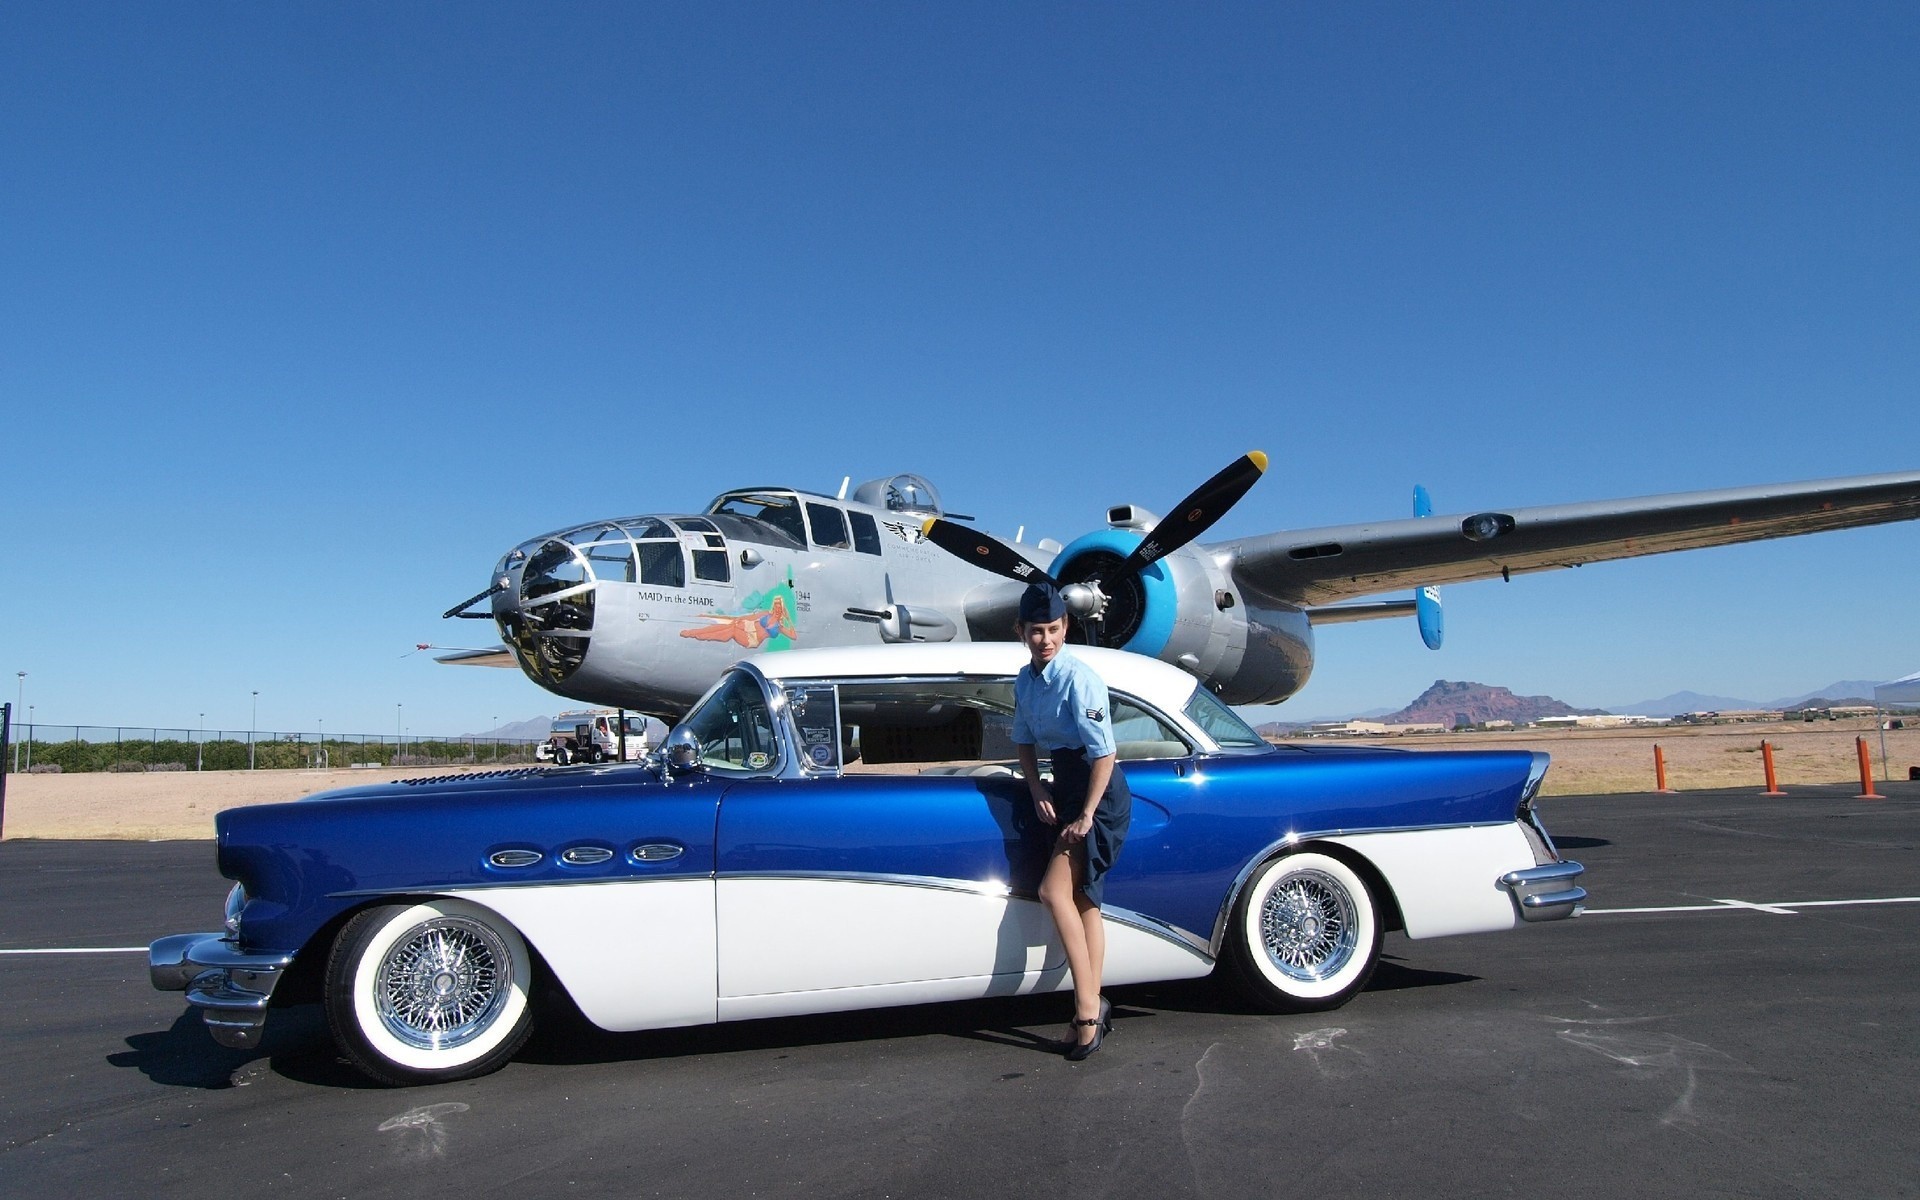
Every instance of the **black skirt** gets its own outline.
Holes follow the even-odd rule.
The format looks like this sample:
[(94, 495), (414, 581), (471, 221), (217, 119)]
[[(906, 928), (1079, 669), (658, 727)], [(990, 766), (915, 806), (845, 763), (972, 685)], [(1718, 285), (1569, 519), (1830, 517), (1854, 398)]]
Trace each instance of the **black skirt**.
[[(1087, 868), (1082, 891), (1096, 906), (1102, 902), (1104, 877), (1116, 861), (1131, 826), (1131, 794), (1122, 769), (1116, 759), (1105, 792), (1095, 812), (1093, 826), (1086, 841)], [(1084, 811), (1090, 777), (1089, 761), (1084, 749), (1055, 748), (1051, 755), (1053, 772), (1052, 793), (1059, 825), (1038, 827), (1046, 837), (1056, 838), (1060, 828), (1079, 819)]]

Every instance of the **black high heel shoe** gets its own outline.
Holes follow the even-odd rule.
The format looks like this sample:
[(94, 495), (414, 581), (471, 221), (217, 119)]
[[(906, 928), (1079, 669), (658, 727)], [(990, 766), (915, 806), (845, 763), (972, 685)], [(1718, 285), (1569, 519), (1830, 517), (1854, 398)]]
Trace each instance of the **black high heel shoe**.
[(1104, 1034), (1112, 1031), (1110, 1016), (1111, 1008), (1110, 1002), (1102, 995), (1097, 1017), (1089, 1019), (1073, 1018), (1071, 1024), (1077, 1029), (1091, 1026), (1094, 1030), (1092, 1041), (1080, 1042), (1076, 1039), (1065, 1053), (1065, 1059), (1074, 1062), (1083, 1061), (1101, 1048)]

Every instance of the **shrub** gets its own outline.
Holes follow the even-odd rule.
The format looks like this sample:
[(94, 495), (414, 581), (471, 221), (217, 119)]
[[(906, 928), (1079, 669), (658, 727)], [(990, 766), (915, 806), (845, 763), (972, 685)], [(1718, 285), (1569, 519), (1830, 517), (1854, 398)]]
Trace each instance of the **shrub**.
[(189, 769), (185, 763), (179, 762), (150, 763), (146, 768), (149, 772), (183, 772)]
[(63, 770), (62, 765), (58, 763), (42, 763), (33, 765), (27, 768), (27, 774), (60, 774)]
[(144, 773), (148, 769), (146, 764), (139, 762), (122, 760), (113, 763), (106, 769), (112, 773)]

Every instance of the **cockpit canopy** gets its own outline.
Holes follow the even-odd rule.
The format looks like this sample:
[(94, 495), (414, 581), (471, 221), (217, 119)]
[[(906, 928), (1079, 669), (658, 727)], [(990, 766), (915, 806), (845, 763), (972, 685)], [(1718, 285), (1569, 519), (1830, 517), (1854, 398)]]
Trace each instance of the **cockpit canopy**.
[(930, 517), (943, 516), (944, 512), (937, 492), (927, 480), (915, 474), (903, 473), (861, 484), (853, 493), (853, 500), (892, 511)]

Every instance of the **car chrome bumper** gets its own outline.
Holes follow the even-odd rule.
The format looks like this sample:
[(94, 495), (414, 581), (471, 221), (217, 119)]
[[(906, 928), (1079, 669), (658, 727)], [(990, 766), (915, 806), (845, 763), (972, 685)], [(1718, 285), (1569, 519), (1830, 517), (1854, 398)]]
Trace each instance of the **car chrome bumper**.
[(153, 942), (149, 949), (150, 979), (156, 990), (186, 992), (188, 1003), (202, 1009), (205, 1022), (217, 1043), (234, 1048), (254, 1048), (260, 1043), (270, 995), (294, 957), (290, 954), (244, 952), (221, 933), (172, 935)]
[(1585, 869), (1577, 862), (1563, 861), (1510, 872), (1500, 877), (1499, 883), (1510, 892), (1523, 919), (1529, 922), (1557, 920), (1576, 915), (1583, 910), (1588, 893), (1575, 882)]

